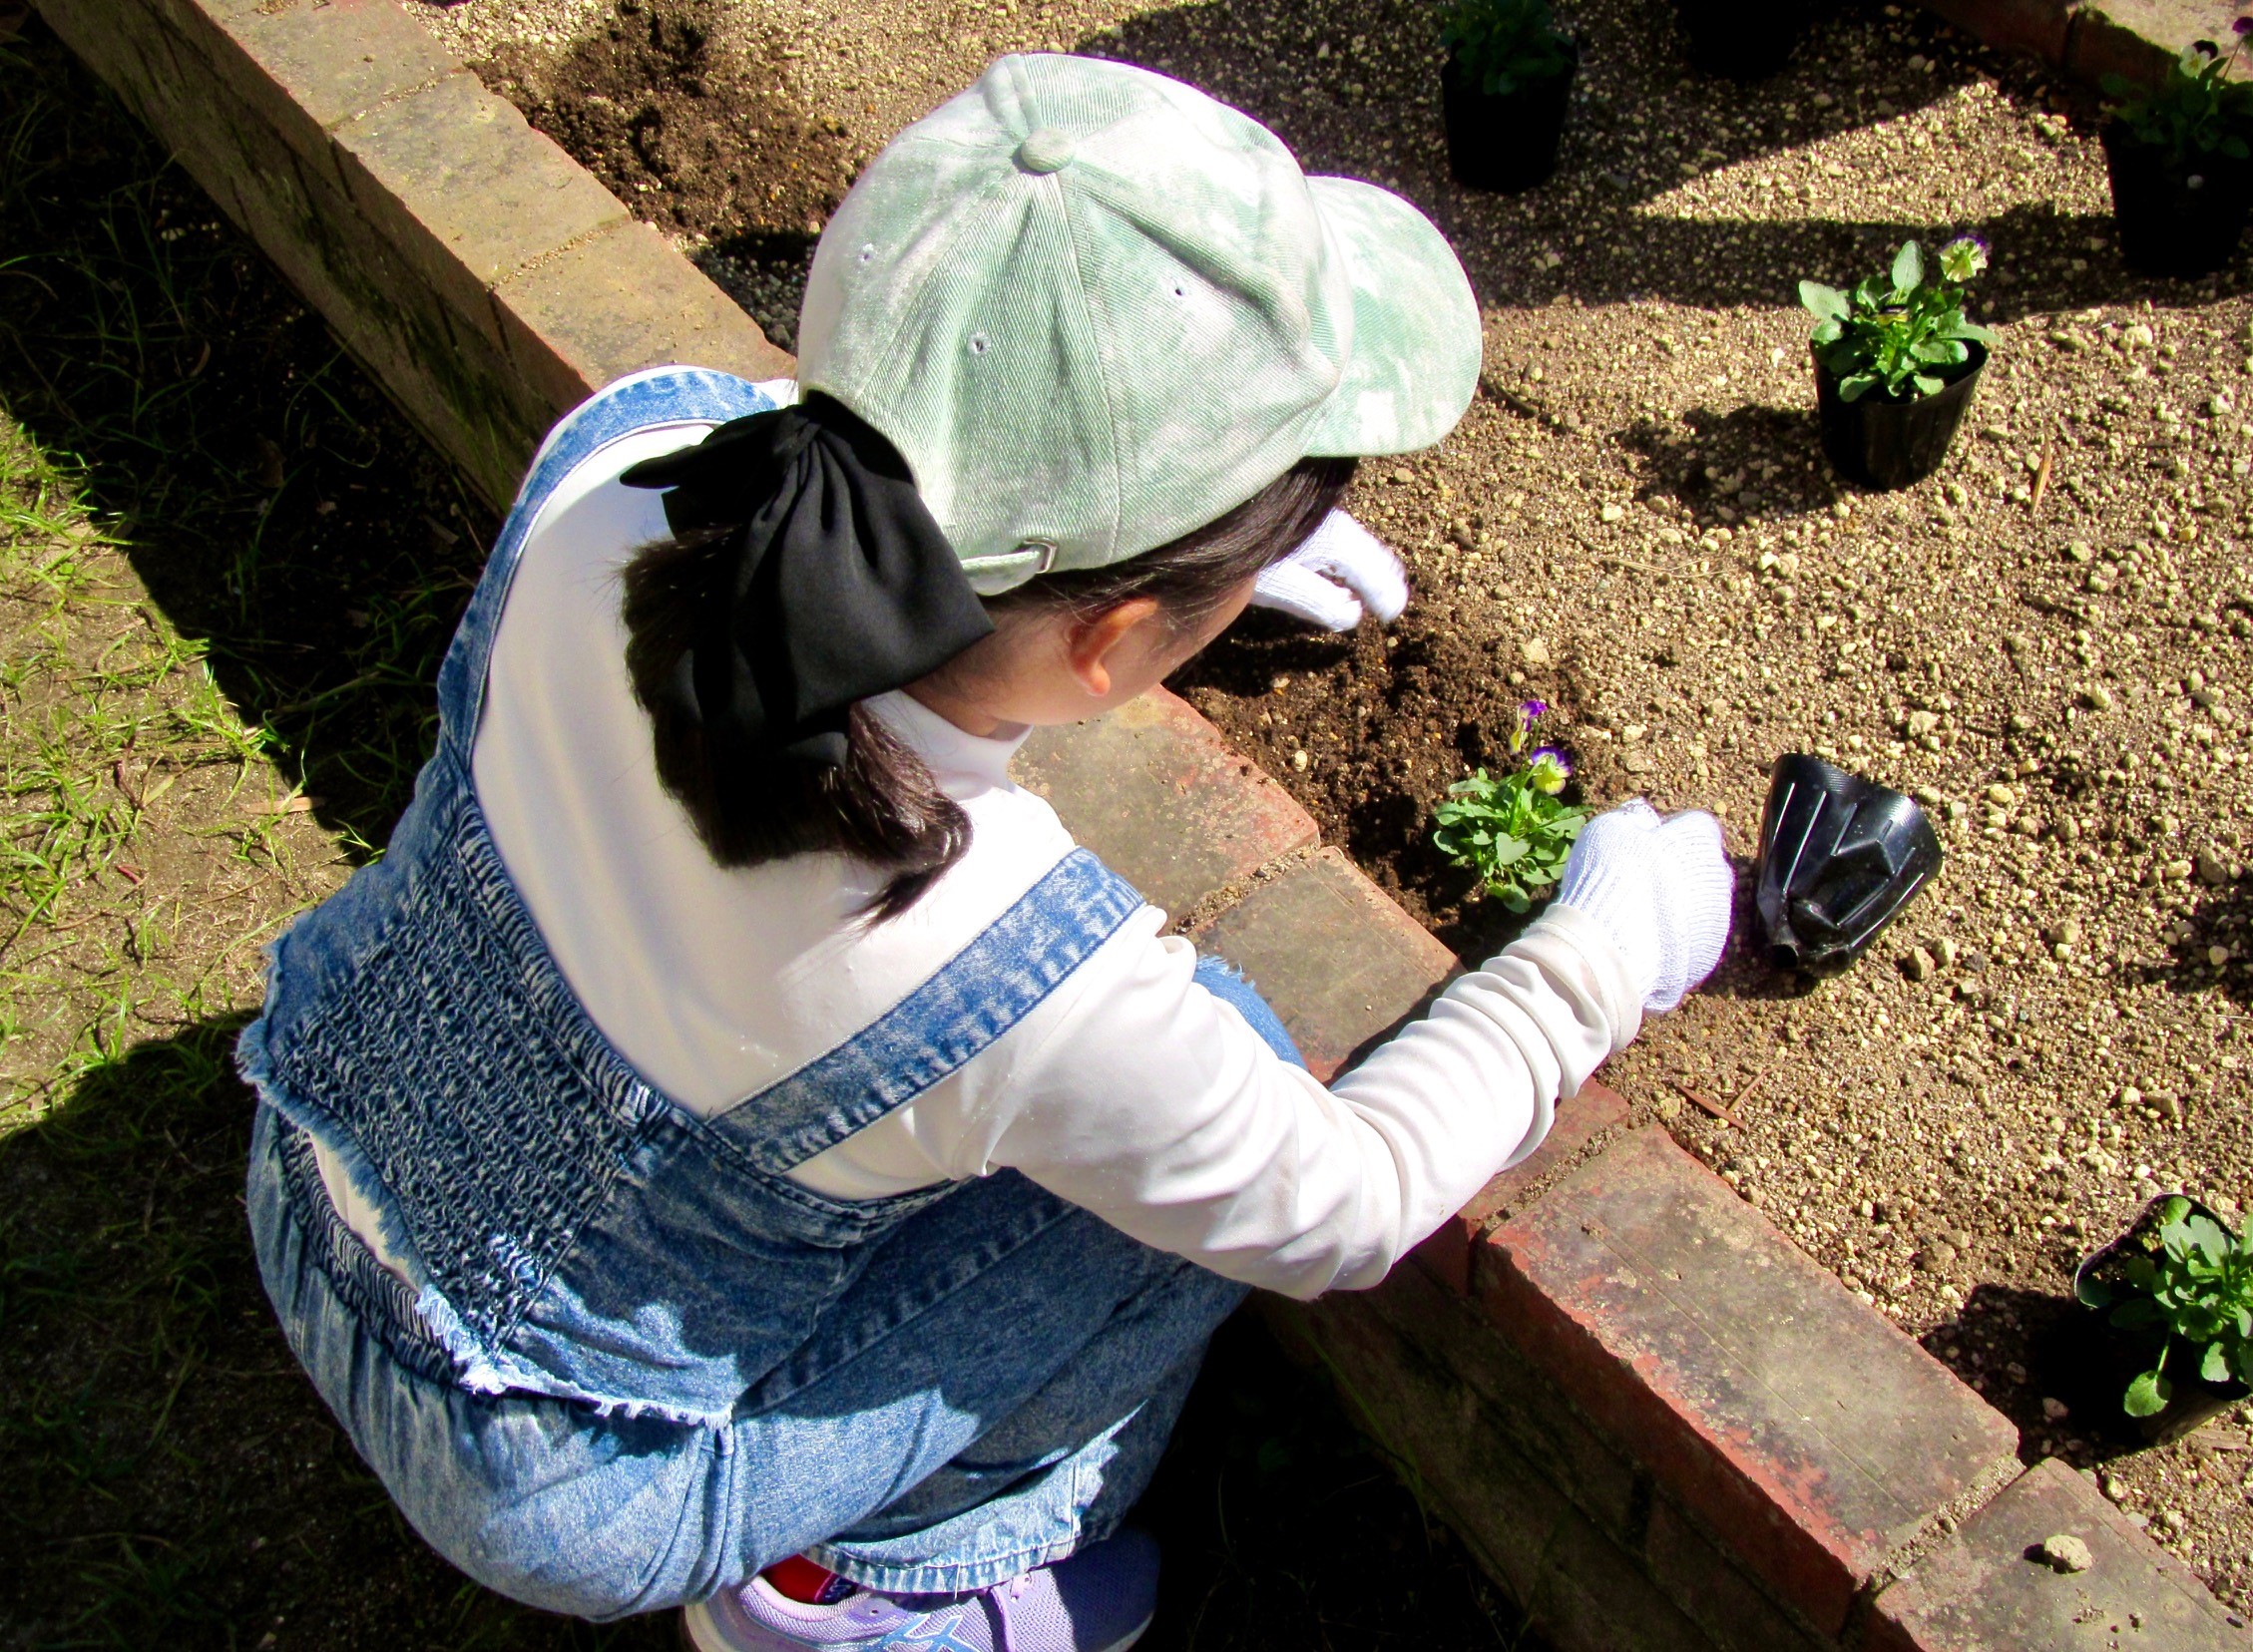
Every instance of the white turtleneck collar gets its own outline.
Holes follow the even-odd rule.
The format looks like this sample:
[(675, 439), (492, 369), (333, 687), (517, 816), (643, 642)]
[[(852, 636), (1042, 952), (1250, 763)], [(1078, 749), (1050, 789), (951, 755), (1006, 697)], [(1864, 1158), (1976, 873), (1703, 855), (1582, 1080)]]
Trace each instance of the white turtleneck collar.
[(994, 736), (979, 736), (967, 732), (902, 690), (890, 691), (865, 702), (884, 724), (927, 763), (943, 787), (952, 782), (1010, 786), (1009, 764), (1032, 730), (1028, 725), (1006, 724)]

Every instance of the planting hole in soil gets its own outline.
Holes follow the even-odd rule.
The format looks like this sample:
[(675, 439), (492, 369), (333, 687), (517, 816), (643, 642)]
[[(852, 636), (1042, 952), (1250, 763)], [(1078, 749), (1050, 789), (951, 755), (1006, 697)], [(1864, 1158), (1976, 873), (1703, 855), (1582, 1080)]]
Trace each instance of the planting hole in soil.
[[(1482, 958), (1522, 922), (1432, 842), (1435, 808), (1477, 768), (1505, 772), (1522, 700), (1543, 699), (1577, 769), (1566, 801), (1714, 807), (1747, 864), (1777, 754), (1804, 750), (1914, 797), (1941, 834), (1947, 864), (1853, 969), (1803, 992), (1740, 942), (1709, 989), (1647, 1028), (1606, 1076), (1826, 1265), (2014, 1418), (2027, 1447), (2082, 1464), (2230, 1601), (2253, 1601), (2253, 1532), (2242, 1412), (2168, 1446), (2126, 1451), (2037, 1377), (2039, 1339), (2068, 1315), (2077, 1262), (2162, 1189), (2187, 1188), (2233, 1223), (2253, 1181), (2246, 1075), (2253, 781), (2248, 775), (2253, 311), (2240, 265), (2195, 283), (2140, 277), (2122, 266), (2099, 140), (2100, 104), (1910, 12), (1863, 4), (1825, 12), (1777, 77), (1746, 86), (1692, 71), (1663, 7), (1612, 0), (1559, 6), (1581, 51), (1560, 171), (1517, 198), (1465, 191), (1448, 174), (1432, 9), (1388, 0), (1245, 0), (1135, 12), (1095, 1), (972, 10), (924, 0), (827, 0), (805, 13), (734, 0), (727, 25), (772, 46), (760, 73), (855, 163), (1006, 50), (1061, 47), (1127, 59), (1187, 79), (1262, 119), (1309, 167), (1397, 187), (1431, 213), (1464, 258), (1489, 320), (1484, 384), (1463, 425), (1438, 451), (1365, 463), (1350, 507), (1407, 558), (1418, 598), (1395, 625), (1332, 638), (1256, 614), (1174, 684), (1316, 815), (1325, 833), (1465, 958)], [(1963, 426), (1934, 475), (1886, 495), (1839, 480), (1821, 448), (1801, 278), (1846, 282), (1969, 231), (1993, 248), (1974, 309), (2000, 333)], [(508, 36), (563, 59), (612, 15), (559, 0), (473, 0), (429, 18), (485, 58)], [(694, 244), (732, 230), (677, 218), (669, 186), (624, 198)], [(790, 268), (774, 262), (757, 317), (788, 337)], [(1681, 1104), (1682, 1085), (1725, 1103), (1744, 1128)]]

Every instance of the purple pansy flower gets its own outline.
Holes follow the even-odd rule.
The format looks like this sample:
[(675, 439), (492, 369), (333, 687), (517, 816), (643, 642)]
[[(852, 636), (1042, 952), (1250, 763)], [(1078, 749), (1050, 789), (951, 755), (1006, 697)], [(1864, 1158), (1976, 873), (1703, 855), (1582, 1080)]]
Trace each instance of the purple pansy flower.
[(1530, 755), (1527, 770), (1530, 783), (1537, 792), (1553, 797), (1562, 791), (1572, 775), (1572, 765), (1566, 754), (1558, 747), (1544, 746), (1535, 749)]

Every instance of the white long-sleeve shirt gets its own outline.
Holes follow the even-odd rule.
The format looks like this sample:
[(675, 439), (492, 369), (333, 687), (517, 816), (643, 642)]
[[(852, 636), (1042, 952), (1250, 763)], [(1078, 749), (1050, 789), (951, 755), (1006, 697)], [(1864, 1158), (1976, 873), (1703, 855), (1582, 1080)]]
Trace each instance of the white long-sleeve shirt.
[[(1430, 1013), (1330, 1087), (1276, 1056), (1233, 1009), (1192, 981), (1195, 950), (1145, 906), (1011, 1031), (940, 1083), (790, 1173), (829, 1197), (868, 1198), (1011, 1167), (1131, 1235), (1236, 1279), (1299, 1297), (1372, 1285), (1491, 1177), (1538, 1145), (1554, 1108), (1638, 1027), (1638, 996), (1610, 942), (1582, 915), (1558, 907), (1502, 955), (1452, 984)], [(906, 915), (872, 927), (855, 922), (882, 880), (842, 855), (803, 856), (746, 870), (716, 866), (655, 774), (649, 725), (625, 673), (619, 572), (639, 548), (667, 534), (660, 494), (616, 482), (627, 466), (696, 438), (703, 424), (651, 427), (605, 447), (565, 480), (534, 523), (499, 625), (473, 758), (474, 786), (503, 858), (574, 994), (624, 1057), (678, 1104), (704, 1116), (729, 1109), (865, 1029), (989, 926), (1075, 847), (1052, 807), (1008, 778), (1015, 737), (975, 738), (902, 693), (872, 703), (970, 817), (970, 850)], [(363, 1236), (373, 1227), (336, 1173), (325, 1179)]]

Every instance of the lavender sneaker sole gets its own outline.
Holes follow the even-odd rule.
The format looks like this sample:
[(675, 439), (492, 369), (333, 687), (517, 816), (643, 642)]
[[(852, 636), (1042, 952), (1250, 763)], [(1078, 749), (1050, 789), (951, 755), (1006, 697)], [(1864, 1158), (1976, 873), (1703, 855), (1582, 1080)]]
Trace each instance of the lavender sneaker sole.
[[(682, 1609), (679, 1632), (683, 1646), (694, 1652), (796, 1652), (797, 1648), (821, 1646), (819, 1642), (779, 1639), (748, 1642), (729, 1635), (705, 1603), (699, 1602)], [(931, 1640), (900, 1639), (896, 1632), (889, 1636), (856, 1642), (832, 1643), (839, 1652), (876, 1652), (889, 1647), (911, 1652), (919, 1646), (927, 1646), (938, 1652), (961, 1643), (942, 1638)], [(1153, 1620), (1147, 1619), (1121, 1638), (1102, 1648), (1090, 1648), (1088, 1652), (1128, 1652), (1143, 1636)]]

